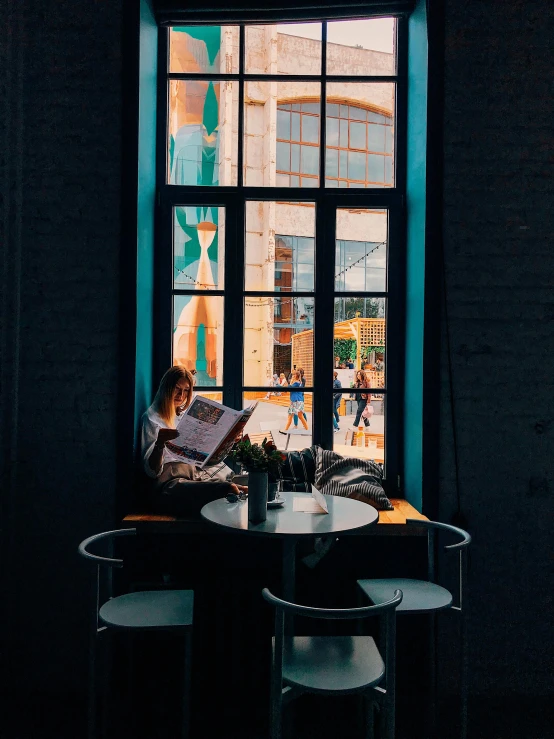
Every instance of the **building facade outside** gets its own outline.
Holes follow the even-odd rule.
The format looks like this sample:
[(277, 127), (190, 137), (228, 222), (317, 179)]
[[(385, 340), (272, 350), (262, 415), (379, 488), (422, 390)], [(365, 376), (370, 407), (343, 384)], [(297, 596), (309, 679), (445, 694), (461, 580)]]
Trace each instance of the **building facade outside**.
[[(276, 292), (276, 297), (248, 297), (245, 302), (244, 385), (267, 385), (274, 372), (288, 372), (295, 363), (294, 344), (301, 347), (309, 385), (313, 352), (314, 299), (307, 297), (286, 297), (289, 291), (313, 292), (315, 267), (315, 206), (311, 202), (248, 201), (246, 217), (245, 290)], [(321, 40), (284, 33), (279, 26), (253, 26), (246, 29), (245, 72), (259, 74), (283, 74), (283, 81), (249, 81), (245, 84), (243, 182), (248, 187), (313, 187), (318, 185), (321, 90), (319, 81), (287, 81), (287, 75), (320, 74)], [(194, 80), (170, 82), (169, 121), (168, 182), (180, 185), (237, 185), (238, 87), (234, 82)], [(326, 187), (353, 188), (392, 187), (394, 174), (394, 84), (327, 82)], [(385, 350), (385, 300), (353, 297), (357, 292), (386, 290), (387, 214), (375, 210), (342, 208), (337, 213), (335, 268), (336, 288), (354, 295), (336, 300), (335, 321), (341, 328), (336, 341), (347, 341), (350, 319), (369, 319), (380, 328), (363, 333), (381, 337), (379, 344), (360, 346), (360, 332), (351, 334), (354, 359), (358, 367)], [(174, 209), (174, 288), (222, 289), (224, 276), (225, 208), (184, 206)], [(224, 315), (221, 296), (186, 296), (174, 298), (173, 362), (198, 370), (198, 385), (222, 385)], [(217, 27), (174, 27), (170, 33), (170, 71), (237, 73), (238, 27)], [(328, 71), (336, 65), (343, 74), (364, 75), (394, 74), (394, 54), (328, 42)]]

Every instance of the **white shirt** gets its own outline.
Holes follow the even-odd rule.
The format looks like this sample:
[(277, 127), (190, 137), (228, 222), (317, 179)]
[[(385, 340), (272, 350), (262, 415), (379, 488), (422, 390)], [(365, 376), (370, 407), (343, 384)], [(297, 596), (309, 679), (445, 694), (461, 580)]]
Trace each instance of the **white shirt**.
[(158, 437), (159, 428), (175, 428), (168, 425), (160, 415), (155, 410), (151, 405), (143, 415), (141, 421), (142, 426), (141, 433), (141, 455), (143, 463), (143, 467), (147, 475), (152, 478), (156, 478), (161, 475), (164, 464), (168, 462), (183, 462), (183, 458), (164, 447), (163, 452), (161, 465), (158, 471), (154, 471), (150, 466), (149, 462), (149, 458), (153, 450)]
[[(149, 460), (158, 437), (159, 428), (175, 428), (168, 425), (164, 420), (151, 405), (143, 415), (141, 421), (141, 455), (144, 471), (150, 477), (156, 479), (162, 474), (164, 464), (171, 462), (184, 462), (183, 457), (173, 452), (164, 446), (161, 464), (159, 470), (155, 471), (150, 467)], [(219, 464), (207, 467), (202, 470), (197, 470), (198, 480), (227, 480), (232, 476), (233, 472), (223, 462)]]

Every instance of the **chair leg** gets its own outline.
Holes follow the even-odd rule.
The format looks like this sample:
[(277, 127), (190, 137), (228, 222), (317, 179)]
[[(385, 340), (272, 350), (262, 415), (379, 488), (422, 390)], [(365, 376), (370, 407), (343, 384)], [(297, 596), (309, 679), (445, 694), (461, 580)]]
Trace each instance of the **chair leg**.
[(375, 739), (375, 705), (371, 695), (366, 694), (363, 697), (365, 720), (365, 735), (366, 739)]
[(430, 739), (436, 737), (436, 712), (437, 690), (436, 651), (436, 615), (432, 613), (428, 617), (428, 695), (429, 695), (426, 714), (426, 734)]
[(89, 664), (88, 687), (88, 720), (87, 733), (88, 739), (96, 739), (96, 672), (97, 650), (97, 637), (94, 633), (90, 638), (89, 643)]
[(276, 675), (272, 659), (271, 681), (270, 690), (270, 729), (269, 733), (270, 739), (281, 739), (282, 735), (282, 723), (283, 719), (282, 714), (283, 707), (282, 694), (282, 682), (279, 675)]
[(469, 663), (468, 658), (467, 639), (465, 619), (465, 613), (462, 611), (460, 623), (460, 655), (461, 659), (460, 680), (460, 739), (467, 739), (468, 717), (468, 673)]
[(190, 731), (191, 685), (192, 683), (192, 629), (187, 629), (185, 636), (185, 651), (184, 655), (185, 661), (184, 668), (182, 718), (182, 726), (181, 735), (182, 739), (188, 739)]

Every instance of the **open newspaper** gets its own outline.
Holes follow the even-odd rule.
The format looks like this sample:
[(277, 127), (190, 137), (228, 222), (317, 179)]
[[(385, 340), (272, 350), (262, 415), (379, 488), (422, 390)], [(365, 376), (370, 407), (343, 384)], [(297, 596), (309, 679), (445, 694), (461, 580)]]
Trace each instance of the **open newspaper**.
[(202, 468), (221, 463), (231, 450), (237, 436), (241, 433), (256, 407), (257, 402), (242, 411), (238, 411), (203, 397), (196, 396), (185, 412), (180, 416), (176, 428), (180, 435), (170, 442), (166, 442), (166, 447), (175, 454), (181, 456), (183, 460)]

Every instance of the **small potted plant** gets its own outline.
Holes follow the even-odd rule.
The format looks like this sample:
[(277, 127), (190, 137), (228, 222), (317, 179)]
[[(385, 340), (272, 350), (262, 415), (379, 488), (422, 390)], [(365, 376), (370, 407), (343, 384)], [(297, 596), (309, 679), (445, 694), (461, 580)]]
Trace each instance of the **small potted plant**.
[[(248, 472), (248, 516), (251, 521), (260, 522), (265, 520), (267, 507), (269, 481), (275, 485), (279, 474), (279, 469), (286, 457), (279, 452), (273, 443), (265, 439), (261, 445), (252, 444), (247, 434), (236, 444), (230, 455), (231, 459)], [(275, 490), (272, 491), (274, 497)]]

